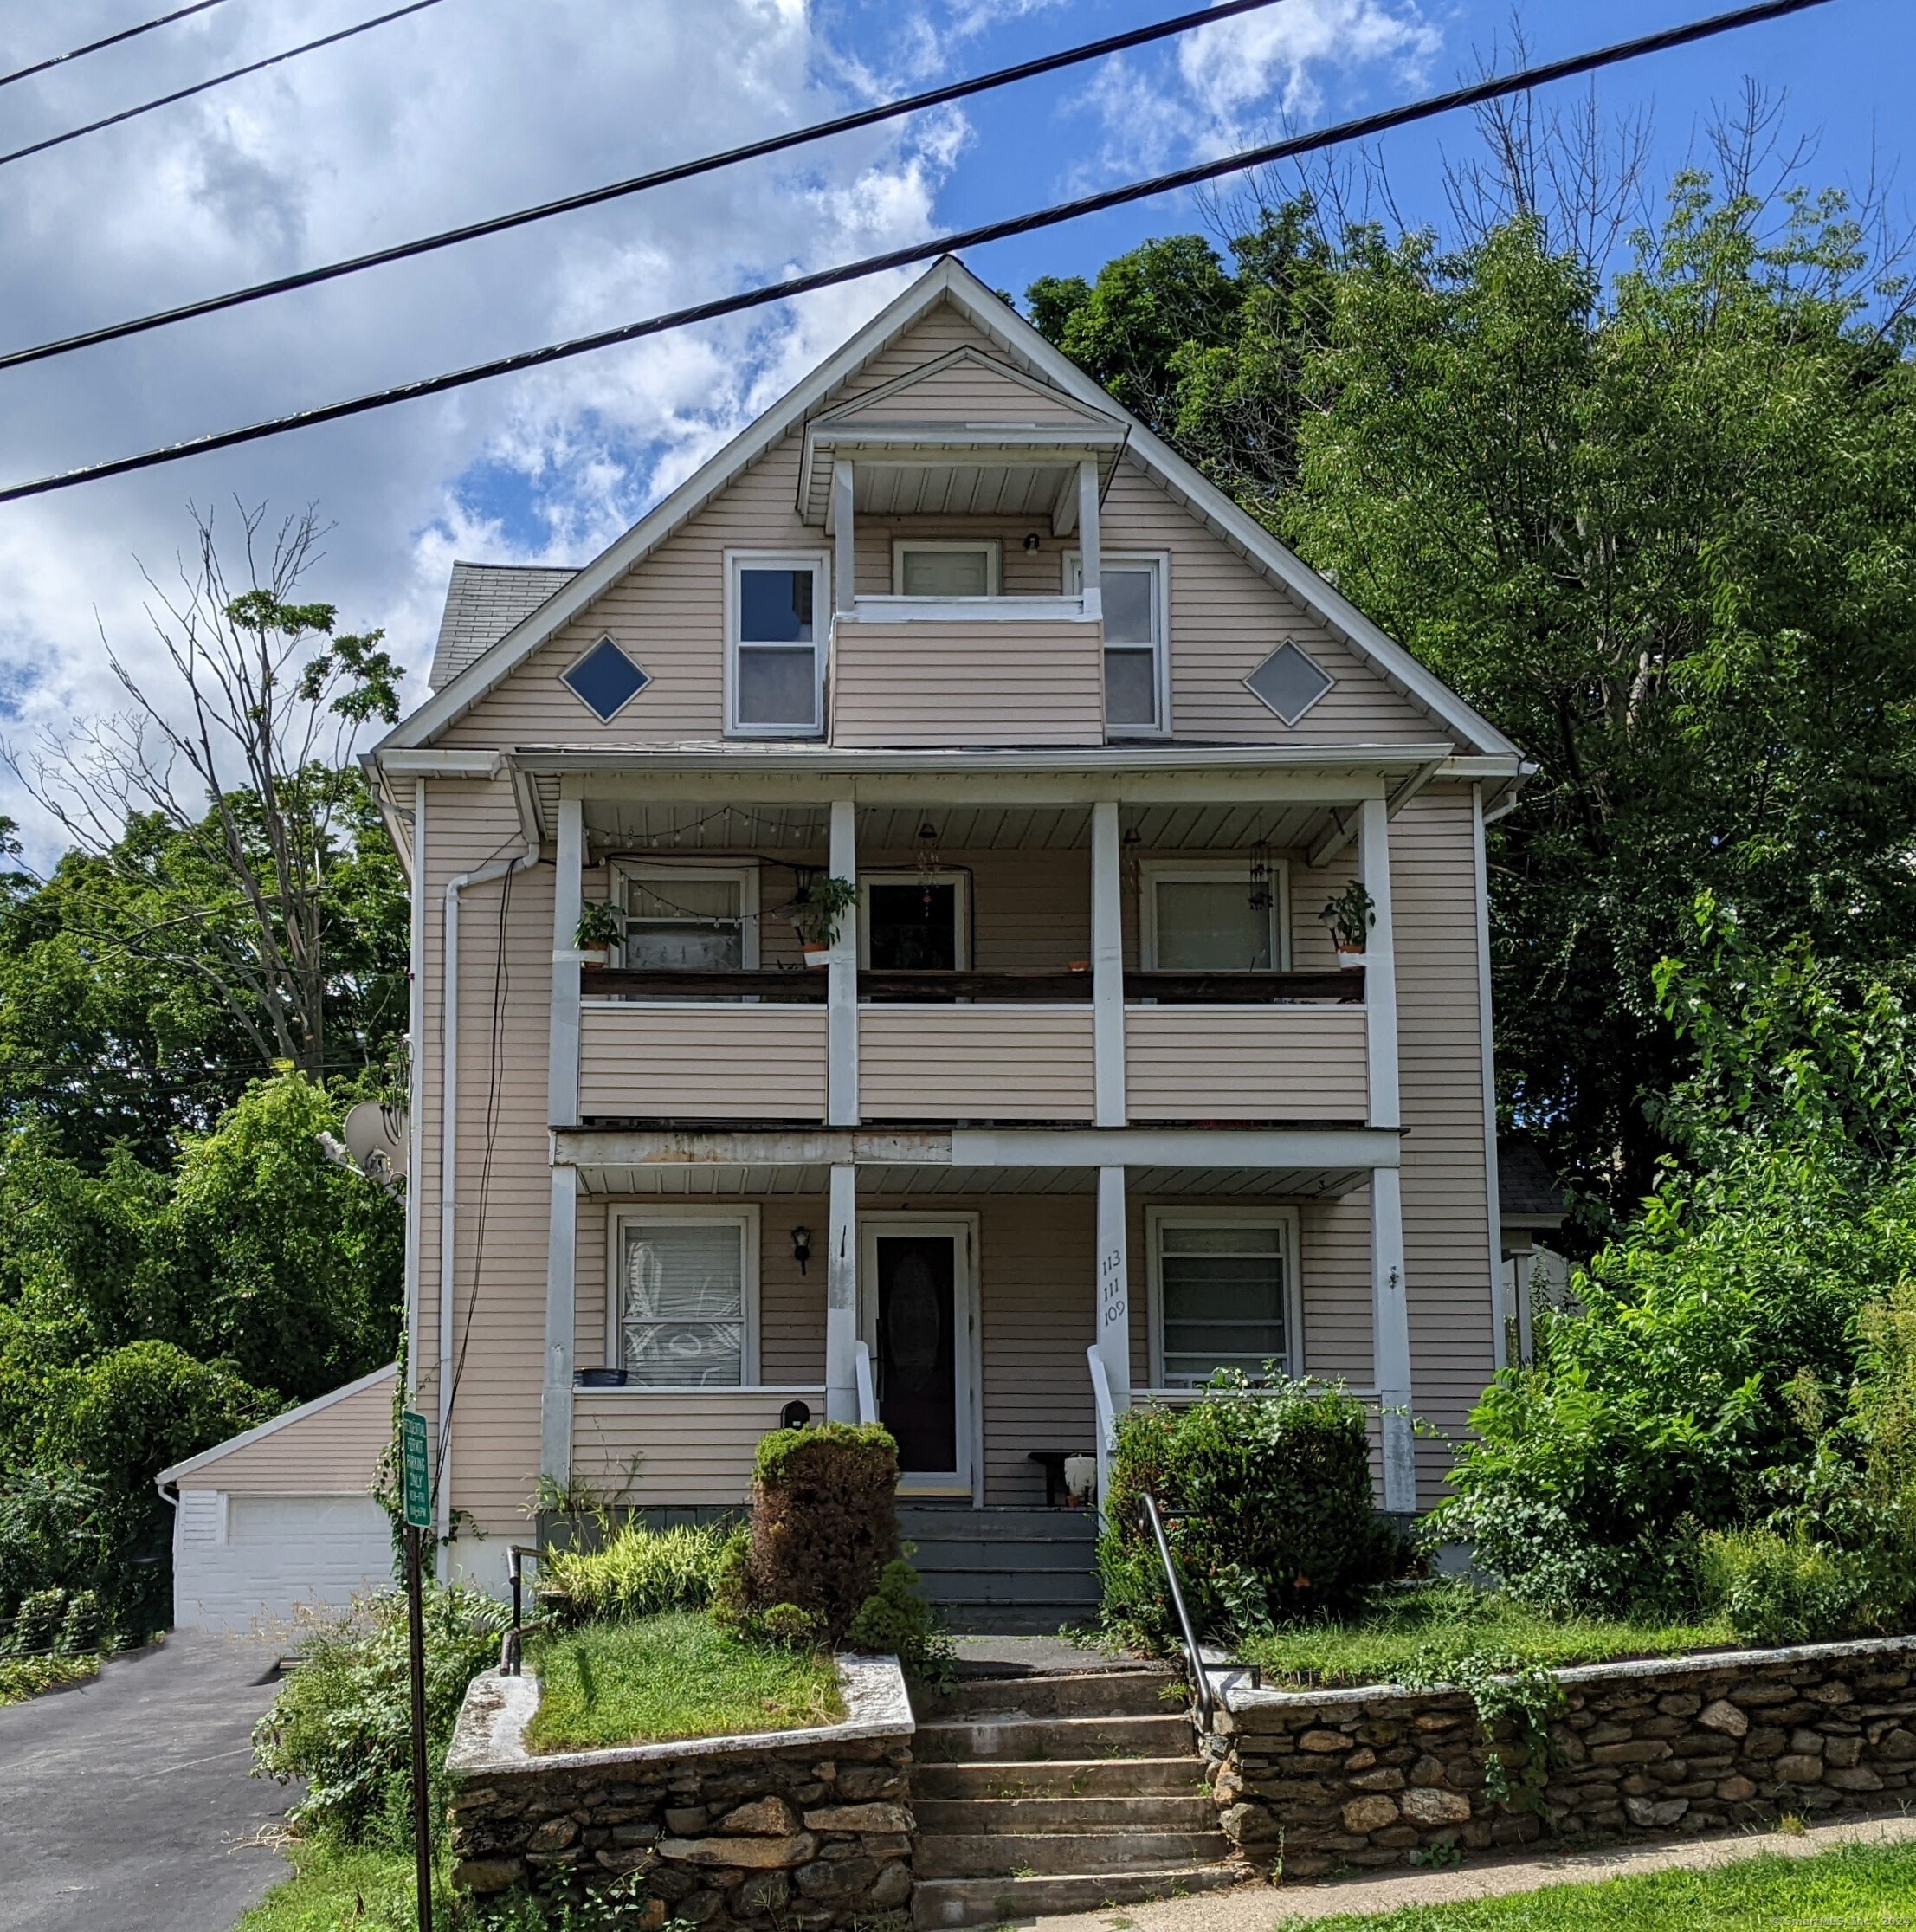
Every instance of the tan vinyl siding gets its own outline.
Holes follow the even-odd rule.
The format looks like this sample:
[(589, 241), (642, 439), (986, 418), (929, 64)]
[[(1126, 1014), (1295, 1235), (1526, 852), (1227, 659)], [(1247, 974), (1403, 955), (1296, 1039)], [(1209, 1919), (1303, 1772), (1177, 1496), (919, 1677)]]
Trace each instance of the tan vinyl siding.
[(582, 1119), (678, 1118), (705, 1120), (822, 1120), (825, 1103), (826, 1012), (822, 1005), (644, 1004), (592, 1001), (582, 1006), (579, 1108)]
[(1198, 1120), (1312, 1120), (1362, 1121), (1367, 1115), (1364, 1010), (1354, 1006), (1264, 1005), (1128, 1006), (1126, 1014), (1126, 1110), (1133, 1121)]
[(369, 1386), (204, 1464), (184, 1481), (184, 1487), (246, 1494), (285, 1495), (360, 1494), (371, 1489), (379, 1457), (393, 1433), (393, 1380), (390, 1373)]
[(1084, 1007), (944, 1005), (863, 1006), (859, 1016), (861, 1110), (866, 1119), (967, 1119), (1088, 1121), (1093, 1113), (1093, 1018), (1088, 1003)]
[(748, 1502), (753, 1457), (761, 1437), (780, 1427), (780, 1411), (794, 1396), (807, 1401), (816, 1416), (823, 1416), (823, 1386), (689, 1392), (580, 1391), (575, 1399), (572, 1446), (574, 1476), (606, 1487), (623, 1502), (639, 1507), (666, 1504), (719, 1506)]
[(886, 425), (981, 421), (990, 423), (1089, 425), (1098, 421), (1059, 391), (1047, 393), (1005, 370), (968, 359), (924, 376), (887, 396), (874, 398), (848, 410), (861, 429)]
[(843, 622), (835, 625), (830, 675), (831, 738), (842, 746), (1094, 745), (1103, 743), (1101, 625), (1080, 620)]

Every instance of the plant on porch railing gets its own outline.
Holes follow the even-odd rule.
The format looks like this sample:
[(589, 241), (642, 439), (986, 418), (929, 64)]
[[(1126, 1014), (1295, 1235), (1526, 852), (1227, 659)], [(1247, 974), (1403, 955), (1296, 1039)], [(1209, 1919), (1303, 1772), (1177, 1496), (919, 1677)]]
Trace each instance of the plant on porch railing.
[(1366, 952), (1370, 931), (1375, 923), (1375, 901), (1360, 880), (1352, 878), (1341, 892), (1327, 901), (1319, 917), (1330, 928), (1339, 955), (1361, 956)]
[(588, 902), (582, 907), (575, 931), (575, 945), (581, 952), (607, 953), (610, 948), (622, 943), (624, 936), (624, 921), (619, 908), (611, 902)]
[(790, 908), (790, 915), (809, 960), (815, 953), (822, 959), (837, 941), (844, 917), (857, 903), (858, 889), (855, 881), (827, 873), (814, 877)]

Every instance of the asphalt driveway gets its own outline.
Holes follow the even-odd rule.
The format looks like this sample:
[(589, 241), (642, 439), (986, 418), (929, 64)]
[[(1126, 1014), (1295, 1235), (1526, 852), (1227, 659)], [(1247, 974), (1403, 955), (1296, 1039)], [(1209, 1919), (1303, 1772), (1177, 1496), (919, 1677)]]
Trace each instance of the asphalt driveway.
[(157, 1652), (111, 1663), (87, 1686), (0, 1709), (0, 1932), (223, 1932), (288, 1870), (272, 1850), (245, 1843), (286, 1811), (290, 1791), (248, 1776), (250, 1727), (273, 1698), (273, 1644), (176, 1632)]

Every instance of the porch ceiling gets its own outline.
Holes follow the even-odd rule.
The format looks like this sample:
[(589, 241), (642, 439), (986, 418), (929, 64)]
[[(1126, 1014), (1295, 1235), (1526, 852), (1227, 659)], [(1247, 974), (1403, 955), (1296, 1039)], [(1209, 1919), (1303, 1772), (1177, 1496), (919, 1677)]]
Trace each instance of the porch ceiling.
[[(598, 1198), (653, 1197), (722, 1199), (823, 1196), (829, 1191), (830, 1169), (828, 1164), (730, 1165), (700, 1161), (677, 1165), (580, 1166), (576, 1170), (583, 1194)], [(1097, 1170), (1076, 1166), (993, 1166), (927, 1165), (858, 1167), (856, 1186), (861, 1197), (880, 1199), (920, 1196), (1093, 1194), (1096, 1189)], [(1347, 1195), (1368, 1183), (1369, 1168), (1152, 1167), (1127, 1168), (1127, 1190), (1139, 1195), (1321, 1199)]]

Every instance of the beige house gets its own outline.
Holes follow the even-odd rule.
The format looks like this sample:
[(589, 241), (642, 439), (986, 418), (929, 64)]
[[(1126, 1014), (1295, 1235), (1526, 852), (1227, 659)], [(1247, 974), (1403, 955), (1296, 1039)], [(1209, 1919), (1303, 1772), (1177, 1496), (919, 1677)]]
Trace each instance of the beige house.
[[(1519, 750), (1136, 422), (955, 260), (945, 260), (601, 556), (576, 572), (455, 565), (430, 696), (366, 760), (413, 879), (413, 1081), (407, 1373), (441, 1446), (437, 1501), (455, 1569), (495, 1580), (543, 1476), (668, 1514), (738, 1503), (757, 1439), (797, 1403), (813, 1417), (880, 1416), (897, 1434), (913, 1498), (993, 1511), (1042, 1508), (1061, 1455), (1093, 1451), (1101, 1412), (1233, 1365), (1343, 1379), (1377, 1405), (1379, 1496), (1394, 1511), (1432, 1501), (1444, 1462), (1413, 1438), (1411, 1414), (1459, 1426), (1501, 1351), (1483, 830), (1525, 776)], [(792, 914), (835, 878), (850, 896), (821, 963), (806, 962)], [(1358, 880), (1373, 920), (1360, 963), (1341, 963), (1320, 911)], [(603, 964), (577, 946), (581, 908), (610, 906), (616, 935)]]

